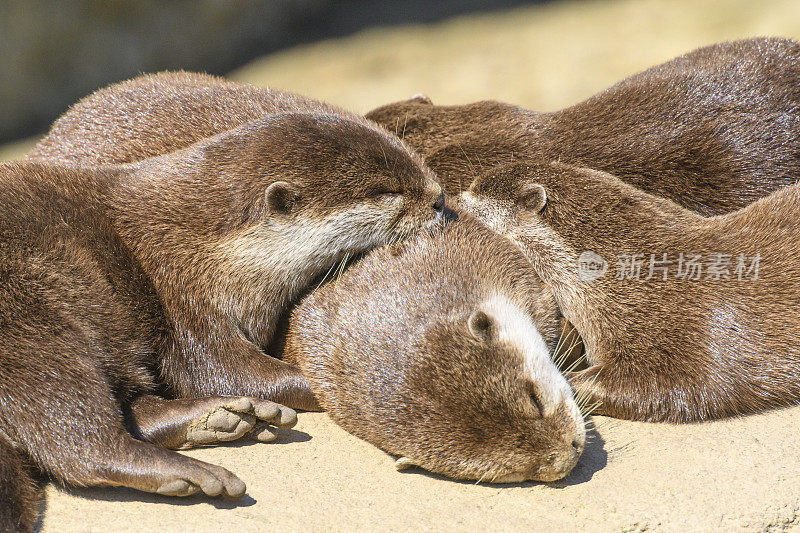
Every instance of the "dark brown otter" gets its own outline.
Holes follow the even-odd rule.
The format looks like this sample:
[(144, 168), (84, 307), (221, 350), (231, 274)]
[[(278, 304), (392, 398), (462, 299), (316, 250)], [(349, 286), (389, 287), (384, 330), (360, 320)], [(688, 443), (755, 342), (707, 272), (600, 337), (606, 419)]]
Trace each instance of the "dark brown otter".
[(399, 136), (426, 159), (448, 194), (456, 195), (467, 189), (474, 178), (495, 165), (509, 163), (516, 159), (564, 162), (606, 171), (643, 190), (671, 200), (702, 215), (712, 215), (733, 211), (786, 185), (793, 184), (800, 170), (800, 45), (789, 39), (760, 38), (713, 45), (694, 51), (630, 77), (577, 105), (552, 113), (537, 113), (504, 103), (488, 101), (456, 106), (435, 106), (424, 96), (384, 106), (366, 115)]
[(552, 289), (560, 310), (583, 337), (589, 367), (569, 377), (578, 393), (599, 403), (599, 412), (616, 417), (655, 421), (689, 422), (754, 412), (800, 401), (800, 250), (800, 186), (788, 186), (736, 212), (706, 218), (662, 198), (644, 192), (606, 173), (559, 164), (542, 165), (534, 161), (499, 167), (476, 180), (462, 196), (461, 205), (491, 222), (495, 229), (519, 244), (544, 282)]
[(586, 441), (583, 420), (567, 383), (550, 358), (557, 340), (557, 321), (550, 298), (520, 250), (470, 217), (462, 215), (436, 236), (421, 235), (394, 251), (389, 247), (376, 250), (349, 266), (339, 278), (313, 291), (292, 312), (285, 348), (285, 360), (301, 367), (310, 379), (322, 406), (343, 428), (399, 457), (398, 467), (417, 465), (433, 472), (457, 478), (502, 482), (533, 480), (551, 481), (565, 476), (576, 463)]
[(210, 495), (242, 496), (245, 485), (227, 470), (177, 455), (157, 445), (177, 448), (237, 438), (247, 432), (265, 441), (274, 436), (266, 423), (285, 428), (294, 423), (294, 412), (265, 400), (275, 400), (297, 407), (317, 408), (317, 403), (301, 370), (264, 354), (281, 313), (314, 279), (345, 258), (436, 225), (442, 216), (441, 190), (422, 163), (394, 137), (364, 121), (341, 115), (296, 112), (267, 116), (177, 152), (125, 166), (88, 167), (50, 166), (32, 162), (0, 166), (0, 410), (0, 444), (4, 477), (0, 515), (16, 528), (28, 529), (36, 513), (29, 467), (70, 485), (116, 485), (180, 496), (200, 490)]

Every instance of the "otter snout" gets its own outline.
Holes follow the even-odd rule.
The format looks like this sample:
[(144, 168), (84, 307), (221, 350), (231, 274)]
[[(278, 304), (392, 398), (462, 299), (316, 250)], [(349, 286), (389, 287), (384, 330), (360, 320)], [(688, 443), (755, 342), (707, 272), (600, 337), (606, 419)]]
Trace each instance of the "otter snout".
[(427, 205), (432, 207), (430, 214), (430, 218), (425, 228), (431, 229), (442, 225), (444, 218), (444, 212), (446, 204), (446, 197), (441, 187), (438, 183), (433, 182), (426, 187), (423, 194)]
[(546, 464), (537, 466), (526, 473), (526, 479), (535, 481), (548, 482), (556, 481), (565, 477), (576, 465), (583, 451), (584, 445), (575, 441), (565, 445), (555, 453), (553, 461)]
[(442, 212), (444, 208), (445, 204), (445, 196), (443, 190), (438, 196), (435, 201), (433, 205), (433, 208), (435, 211)]
[(495, 483), (516, 483), (526, 481), (552, 482), (563, 478), (568, 475), (577, 464), (583, 452), (585, 445), (585, 432), (581, 423), (580, 430), (576, 430), (575, 435), (565, 435), (563, 440), (546, 455), (547, 460), (536, 459), (525, 469), (498, 477), (492, 480)]

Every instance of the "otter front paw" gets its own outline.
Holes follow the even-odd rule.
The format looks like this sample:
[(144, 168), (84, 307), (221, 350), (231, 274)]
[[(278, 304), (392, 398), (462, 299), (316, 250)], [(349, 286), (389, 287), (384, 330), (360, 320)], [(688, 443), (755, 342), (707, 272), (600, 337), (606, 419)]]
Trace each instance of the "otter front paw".
[(275, 428), (287, 429), (293, 427), (297, 421), (297, 416), (294, 410), (266, 400), (245, 397), (221, 398), (219, 403), (187, 424), (186, 435), (186, 442), (188, 446), (206, 445), (215, 443), (235, 440), (247, 435), (260, 442), (269, 442), (277, 437)]
[(198, 461), (184, 461), (176, 465), (177, 472), (166, 474), (159, 474), (158, 487), (153, 491), (159, 494), (169, 496), (186, 497), (201, 491), (211, 497), (221, 496), (231, 499), (239, 499), (246, 493), (246, 486), (239, 478), (226, 469), (215, 465)]

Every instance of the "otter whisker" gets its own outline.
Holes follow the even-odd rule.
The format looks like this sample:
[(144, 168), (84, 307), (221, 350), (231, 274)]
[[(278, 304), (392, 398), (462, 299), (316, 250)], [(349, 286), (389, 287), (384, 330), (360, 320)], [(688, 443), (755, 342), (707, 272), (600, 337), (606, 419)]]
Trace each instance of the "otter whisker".
[(351, 252), (346, 252), (344, 257), (339, 264), (339, 265), (335, 279), (340, 279), (346, 268), (346, 266), (351, 256)]
[(585, 354), (578, 358), (566, 368), (563, 372), (566, 374), (572, 372), (578, 365), (586, 360), (586, 358)]
[(562, 346), (566, 339), (565, 333), (563, 329), (560, 332), (559, 338), (553, 350), (553, 361), (556, 366), (560, 367), (566, 357), (566, 351), (562, 352), (561, 351)]
[(589, 406), (584, 409), (581, 409), (581, 413), (583, 417), (586, 417), (592, 414), (602, 403), (602, 401), (598, 400)]
[(490, 473), (490, 471), (487, 471), (477, 480), (475, 484), (477, 485), (484, 481), (486, 478)]
[[(568, 348), (564, 350), (555, 366), (559, 367), (565, 362), (567, 358), (578, 345), (580, 344), (581, 340), (579, 336), (575, 335), (574, 339)], [(581, 362), (585, 360), (585, 354), (584, 354), (573, 363), (570, 367), (574, 369), (574, 365)], [(573, 336), (571, 331), (567, 336), (567, 338), (571, 338)]]
[(333, 262), (330, 267), (318, 284), (317, 283), (316, 289), (323, 285), (338, 264), (337, 262)]

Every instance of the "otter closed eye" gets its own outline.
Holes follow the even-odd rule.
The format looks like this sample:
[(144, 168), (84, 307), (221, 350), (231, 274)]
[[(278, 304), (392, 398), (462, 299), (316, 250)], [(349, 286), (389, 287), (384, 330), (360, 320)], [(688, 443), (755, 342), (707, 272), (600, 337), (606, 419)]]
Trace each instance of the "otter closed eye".
[[(600, 414), (653, 421), (689, 422), (760, 411), (772, 407), (796, 403), (800, 398), (800, 385), (792, 378), (800, 367), (800, 335), (795, 327), (800, 296), (795, 243), (800, 236), (798, 217), (800, 186), (794, 185), (782, 189), (736, 212), (707, 218), (628, 185), (612, 175), (600, 171), (555, 163), (547, 165), (519, 162), (480, 176), (466, 197), (465, 208), (494, 219), (493, 224), (520, 246), (530, 261), (530, 265), (552, 289), (564, 317), (575, 326), (586, 348), (588, 368), (571, 374), (569, 379), (582, 399), (598, 406)], [(509, 202), (498, 191), (517, 190), (532, 182), (543, 184), (555, 199), (543, 213), (534, 201), (533, 209)], [(579, 258), (586, 252), (603, 268), (587, 277)], [(702, 274), (686, 272), (690, 256), (701, 262)], [(615, 260), (617, 272), (607, 272)], [(639, 269), (633, 261), (642, 257)]]

